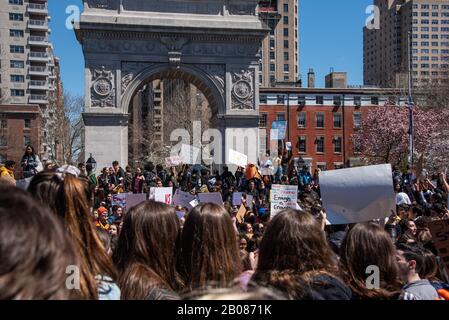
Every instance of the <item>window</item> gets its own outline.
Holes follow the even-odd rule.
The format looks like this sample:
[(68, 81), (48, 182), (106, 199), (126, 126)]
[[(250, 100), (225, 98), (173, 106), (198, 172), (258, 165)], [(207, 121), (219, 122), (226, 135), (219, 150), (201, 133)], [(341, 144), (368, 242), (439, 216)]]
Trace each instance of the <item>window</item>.
[(354, 112), (353, 115), (353, 120), (354, 128), (359, 129), (357, 128), (361, 128), (362, 122), (362, 114), (359, 112)]
[(284, 28), (283, 33), (285, 37), (288, 37), (289, 33), (289, 29), (288, 28)]
[(277, 104), (285, 104), (285, 99), (284, 95), (277, 95)]
[(0, 129), (6, 129), (7, 127), (7, 119), (1, 119), (0, 124)]
[(289, 72), (289, 64), (284, 64), (284, 72)]
[(12, 45), (10, 47), (10, 53), (24, 53), (24, 46), (20, 46)]
[(334, 153), (342, 153), (342, 137), (338, 136), (339, 137), (334, 137)]
[(9, 13), (9, 20), (12, 21), (23, 21), (23, 14), (15, 13)]
[(24, 68), (24, 61), (12, 60), (10, 62), (10, 68), (20, 68), (20, 69)]
[(267, 104), (267, 96), (265, 95), (260, 95), (260, 103), (263, 104)]
[(297, 145), (299, 154), (300, 153), (306, 153), (307, 151), (307, 138), (304, 136), (299, 136), (298, 139), (298, 143)]
[(9, 0), (9, 4), (16, 5), (23, 5), (23, 0)]
[(262, 128), (266, 128), (267, 124), (267, 114), (265, 113), (261, 113), (259, 119), (259, 127)]
[(325, 148), (324, 147), (325, 138), (322, 136), (318, 137), (317, 136), (316, 143), (316, 152), (319, 153), (324, 153)]
[(288, 40), (284, 40), (284, 48), (289, 48), (289, 41)]
[(334, 128), (341, 128), (342, 126), (342, 114), (340, 113), (334, 113), (333, 116), (333, 124)]
[(16, 97), (24, 97), (25, 95), (25, 94), (24, 90), (12, 89), (11, 90), (11, 96)]
[(275, 65), (276, 64), (272, 63), (270, 65), (270, 72), (275, 72)]
[(270, 75), (270, 84), (273, 85), (275, 84), (276, 80), (274, 75)]
[(11, 75), (10, 78), (11, 78), (11, 82), (19, 82), (23, 83), (24, 81), (25, 80), (23, 75)]
[(379, 98), (376, 96), (372, 96), (371, 99), (371, 104), (374, 105), (379, 105)]
[(275, 48), (275, 41), (276, 40), (272, 39), (270, 41), (270, 48)]
[(362, 100), (361, 102), (361, 97), (359, 96), (354, 96), (354, 105), (357, 106), (361, 106)]
[(10, 37), (24, 37), (24, 31), (22, 30), (12, 30), (14, 29), (10, 30)]
[(23, 139), (24, 145), (25, 147), (29, 145), (31, 145), (31, 137), (29, 136), (24, 136), (24, 141)]
[(275, 60), (275, 52), (274, 51), (270, 51), (270, 58), (271, 60)]
[(288, 25), (289, 21), (288, 16), (284, 16), (283, 19), (283, 23), (286, 25)]
[(4, 135), (0, 135), (0, 147), (6, 147), (7, 145), (7, 137)]
[(325, 104), (324, 103), (324, 97), (322, 96), (316, 96), (316, 104), (321, 105)]
[(322, 113), (316, 113), (316, 128), (324, 128), (324, 114)]
[(297, 119), (298, 127), (301, 128), (305, 128), (306, 126), (306, 112), (298, 112), (297, 115)]
[(277, 121), (285, 121), (285, 113), (277, 113), (276, 116)]
[(327, 169), (327, 164), (325, 163), (320, 163), (322, 162), (318, 163), (317, 164), (317, 168), (321, 170), (322, 171), (326, 171)]
[(284, 12), (288, 12), (289, 11), (289, 7), (287, 3), (286, 4), (285, 3), (283, 7), (284, 11)]
[(29, 129), (31, 128), (31, 120), (29, 119), (24, 119), (24, 128)]
[(284, 60), (287, 61), (289, 60), (289, 53), (288, 52), (284, 52)]

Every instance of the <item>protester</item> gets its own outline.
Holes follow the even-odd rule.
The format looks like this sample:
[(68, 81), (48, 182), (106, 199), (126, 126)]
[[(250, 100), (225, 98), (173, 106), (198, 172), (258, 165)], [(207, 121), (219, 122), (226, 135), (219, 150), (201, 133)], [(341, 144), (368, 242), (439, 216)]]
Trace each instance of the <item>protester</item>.
[(9, 160), (7, 160), (3, 166), (0, 166), (0, 183), (4, 183), (9, 185), (14, 186), (16, 185), (16, 181), (14, 172), (15, 170), (15, 161)]
[(420, 247), (411, 245), (401, 244), (397, 246), (397, 258), (401, 277), (405, 284), (405, 285), (402, 289), (399, 299), (404, 300), (435, 300), (439, 298), (439, 295), (428, 279), (421, 279), (420, 275), (425, 265), (424, 251)]
[(274, 287), (293, 299), (336, 300), (350, 300), (351, 292), (338, 277), (337, 259), (327, 244), (325, 234), (317, 220), (310, 214), (290, 209), (277, 214), (268, 226), (261, 243), (256, 271), (252, 279), (259, 285), (264, 286)]
[(29, 145), (25, 148), (25, 152), (22, 158), (21, 163), (24, 178), (28, 178), (33, 176), (39, 172), (43, 170), (43, 166), (40, 160), (38, 155), (36, 154), (34, 148)]
[(76, 266), (77, 264), (72, 244), (66, 231), (57, 217), (46, 208), (42, 206), (24, 191), (15, 188), (0, 185), (0, 300), (61, 300), (78, 298), (76, 290), (70, 290), (66, 285), (67, 276), (66, 271), (68, 266)]
[[(343, 241), (340, 251), (340, 270), (343, 281), (352, 289), (352, 299), (357, 300), (373, 299), (378, 300), (393, 300), (399, 297), (401, 286), (398, 267), (396, 260), (396, 251), (389, 235), (384, 231), (382, 227), (374, 223), (359, 223), (351, 228)], [(367, 286), (367, 267), (374, 267), (378, 272), (378, 287), (374, 284)]]
[(174, 208), (165, 204), (154, 202), (144, 202), (130, 210), (126, 216), (114, 255), (114, 260), (120, 274), (119, 283), (122, 293), (122, 299), (173, 300), (180, 299), (177, 293), (182, 287), (181, 279), (176, 270), (177, 244), (179, 233), (179, 222)]

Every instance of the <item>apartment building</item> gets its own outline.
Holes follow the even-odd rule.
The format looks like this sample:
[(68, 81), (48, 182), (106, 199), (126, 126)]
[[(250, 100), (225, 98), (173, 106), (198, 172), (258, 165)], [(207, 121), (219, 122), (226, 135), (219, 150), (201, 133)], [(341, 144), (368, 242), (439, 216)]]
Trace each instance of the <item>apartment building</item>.
[[(0, 94), (1, 116), (5, 120), (4, 125), (8, 128), (8, 133), (4, 133), (5, 138), (0, 147), (0, 151), (2, 158), (18, 160), (18, 155), (22, 153), (25, 145), (31, 143), (44, 160), (55, 160), (55, 139), (48, 136), (51, 129), (55, 124), (52, 118), (55, 114), (56, 102), (61, 106), (62, 89), (60, 84), (59, 71), (59, 60), (54, 56), (52, 46), (49, 40), (50, 29), (49, 25), (48, 0), (5, 0), (0, 2), (0, 55), (1, 71)], [(21, 131), (17, 125), (8, 125), (9, 121), (13, 122), (31, 110), (33, 115), (38, 111), (40, 120), (39, 121), (26, 118), (21, 120), (27, 123)], [(21, 114), (19, 106), (23, 106), (24, 114)], [(25, 128), (29, 125), (38, 127)], [(22, 141), (17, 143), (18, 136)]]
[(371, 27), (364, 26), (364, 84), (369, 85), (376, 85), (384, 87), (399, 87), (403, 88), (407, 86), (409, 67), (412, 74), (413, 85), (416, 87), (429, 85), (429, 83), (449, 82), (449, 0), (375, 0), (374, 4), (379, 11), (378, 24)]
[(299, 40), (298, 29), (299, 23), (298, 0), (273, 0), (269, 1), (260, 1), (259, 6), (259, 16), (267, 25), (271, 30), (268, 37), (265, 38), (262, 45), (262, 55), (260, 63), (260, 71), (259, 80), (261, 87), (272, 87), (281, 82), (295, 82), (299, 81)]

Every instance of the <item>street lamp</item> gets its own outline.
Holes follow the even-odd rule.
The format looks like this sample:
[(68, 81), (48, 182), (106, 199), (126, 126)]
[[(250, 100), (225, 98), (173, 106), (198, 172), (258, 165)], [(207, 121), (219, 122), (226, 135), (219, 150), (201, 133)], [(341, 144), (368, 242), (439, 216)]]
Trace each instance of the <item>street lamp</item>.
[(92, 157), (92, 153), (90, 153), (90, 156), (86, 162), (86, 165), (90, 165), (91, 166), (93, 171), (97, 170), (96, 169), (97, 164), (96, 160)]

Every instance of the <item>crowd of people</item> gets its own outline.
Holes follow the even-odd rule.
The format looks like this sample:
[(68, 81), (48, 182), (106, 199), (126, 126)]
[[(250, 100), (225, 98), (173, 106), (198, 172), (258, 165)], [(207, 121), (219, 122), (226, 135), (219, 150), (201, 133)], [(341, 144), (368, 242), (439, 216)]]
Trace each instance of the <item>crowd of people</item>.
[[(77, 166), (45, 166), (42, 171), (28, 170), (27, 176), (32, 178), (26, 191), (12, 187), (14, 164), (7, 162), (0, 172), (0, 203), (0, 299), (127, 299), (172, 300), (211, 297), (217, 292), (244, 294), (248, 297), (308, 300), (361, 300), (370, 299), (393, 300), (449, 300), (449, 278), (436, 249), (429, 227), (434, 221), (449, 219), (447, 204), (449, 187), (446, 171), (431, 177), (425, 170), (401, 172), (398, 167), (394, 167), (392, 179), (396, 196), (397, 210), (386, 219), (348, 225), (329, 225), (320, 198), (319, 169), (312, 174), (307, 166), (297, 169), (293, 166), (290, 152), (281, 150), (279, 158), (238, 168), (233, 174), (225, 165), (221, 171), (186, 165), (167, 168), (149, 163), (141, 167), (121, 167), (116, 160), (97, 175), (89, 164), (81, 163)], [(224, 206), (202, 202), (191, 209), (152, 201), (146, 201), (126, 210), (113, 202), (113, 195), (123, 193), (147, 193), (154, 187), (172, 187), (193, 194), (212, 192), (221, 193)], [(273, 184), (298, 185), (298, 210), (288, 209), (272, 216), (270, 210), (270, 191)], [(79, 273), (79, 281), (72, 286), (67, 285), (67, 266), (74, 266)], [(240, 206), (233, 205), (233, 192), (242, 192), (243, 216), (238, 216)], [(34, 162), (31, 149), (24, 156), (22, 167)], [(369, 271), (371, 267), (378, 271), (373, 280)]]

